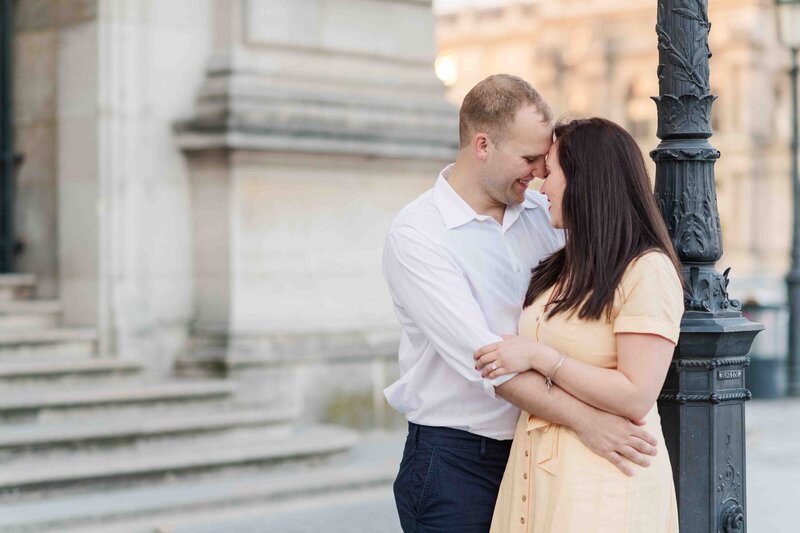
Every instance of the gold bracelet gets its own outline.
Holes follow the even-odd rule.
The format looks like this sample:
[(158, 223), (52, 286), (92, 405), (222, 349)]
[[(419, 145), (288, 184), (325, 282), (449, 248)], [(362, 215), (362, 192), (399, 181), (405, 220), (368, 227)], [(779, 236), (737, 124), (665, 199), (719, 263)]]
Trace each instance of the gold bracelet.
[(553, 379), (558, 371), (564, 363), (568, 356), (565, 354), (561, 354), (561, 356), (557, 362), (554, 365), (549, 375), (545, 377), (545, 384), (548, 391), (549, 391), (553, 384)]

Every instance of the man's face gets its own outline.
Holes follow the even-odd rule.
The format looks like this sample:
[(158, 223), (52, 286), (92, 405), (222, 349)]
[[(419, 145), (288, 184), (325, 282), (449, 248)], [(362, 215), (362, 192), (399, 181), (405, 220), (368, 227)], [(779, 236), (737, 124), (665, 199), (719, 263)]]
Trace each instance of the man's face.
[(486, 191), (493, 201), (507, 205), (521, 204), (525, 198), (525, 192), (534, 177), (546, 178), (545, 157), (552, 143), (553, 128), (551, 124), (543, 122), (535, 107), (529, 106), (520, 109), (500, 145), (492, 145), (487, 161)]

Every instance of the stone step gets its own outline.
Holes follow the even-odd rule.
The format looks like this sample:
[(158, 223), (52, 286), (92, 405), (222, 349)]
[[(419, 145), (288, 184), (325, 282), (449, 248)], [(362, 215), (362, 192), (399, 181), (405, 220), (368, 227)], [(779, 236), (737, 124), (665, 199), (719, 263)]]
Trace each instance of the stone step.
[(60, 302), (53, 300), (10, 300), (6, 301), (0, 300), (0, 331), (39, 330), (53, 328), (57, 325), (61, 309)]
[(4, 362), (0, 368), (0, 390), (29, 390), (36, 387), (48, 387), (51, 391), (55, 387), (67, 388), (82, 385), (107, 384), (112, 381), (116, 383), (124, 379), (138, 378), (142, 368), (141, 364), (134, 362), (121, 360), (116, 358), (99, 358), (67, 359)]
[(235, 390), (235, 384), (231, 382), (178, 382), (132, 385), (111, 388), (80, 390), (46, 390), (34, 393), (4, 393), (0, 395), (0, 422), (13, 423), (49, 422), (75, 420), (79, 422), (111, 416), (121, 417), (141, 414), (143, 410), (154, 413), (174, 408), (178, 405), (200, 409), (209, 409), (209, 402), (218, 403), (229, 398)]
[(11, 274), (0, 274), (0, 301), (6, 301), (28, 299), (32, 297), (35, 289), (36, 279), (34, 275), (28, 274), (13, 273)]
[[(70, 528), (59, 533), (150, 533), (154, 532), (185, 533), (306, 533), (323, 531), (327, 533), (402, 533), (392, 483), (352, 489), (348, 487), (332, 493), (316, 494), (295, 499), (214, 512), (197, 512), (192, 515), (158, 523), (157, 527), (147, 528), (137, 527), (133, 529), (127, 525), (108, 529), (91, 528), (80, 530)], [(140, 521), (140, 525), (151, 524), (152, 520)]]
[(64, 357), (91, 357), (94, 352), (97, 335), (95, 329), (79, 328), (54, 328), (30, 331), (0, 331), (0, 360), (28, 360), (33, 357), (53, 356)]
[(226, 412), (194, 414), (181, 412), (158, 417), (144, 416), (77, 424), (24, 424), (3, 426), (0, 432), (0, 457), (14, 459), (24, 454), (47, 452), (49, 457), (59, 454), (63, 455), (81, 451), (116, 450), (135, 447), (140, 450), (148, 445), (158, 447), (165, 443), (173, 444), (180, 441), (196, 443), (199, 436), (209, 435), (214, 436), (224, 432), (244, 428), (268, 428), (278, 435), (284, 435), (295, 416), (291, 414), (273, 412), (261, 410), (239, 410)]
[(340, 428), (319, 426), (290, 437), (278, 438), (268, 435), (252, 439), (241, 439), (212, 446), (175, 447), (156, 453), (149, 453), (95, 454), (71, 459), (40, 457), (4, 464), (0, 472), (0, 495), (17, 498), (33, 495), (40, 496), (54, 491), (93, 490), (106, 490), (135, 483), (174, 480), (181, 477), (215, 473), (226, 469), (250, 467), (275, 467), (282, 463), (310, 458), (321, 458), (345, 452), (357, 443), (358, 437), (354, 432)]
[[(375, 439), (366, 436), (346, 455), (337, 460), (296, 465), (291, 471), (275, 469), (269, 471), (219, 472), (211, 476), (176, 481), (168, 484), (121, 488), (76, 495), (53, 495), (39, 501), (0, 501), (0, 528), (3, 532), (116, 533), (174, 531), (183, 524), (216, 519), (225, 514), (239, 517), (267, 506), (302, 504), (315, 497), (321, 498), (361, 491), (388, 491), (397, 472), (405, 436), (404, 432)], [(308, 438), (314, 436), (307, 434), (298, 436)]]

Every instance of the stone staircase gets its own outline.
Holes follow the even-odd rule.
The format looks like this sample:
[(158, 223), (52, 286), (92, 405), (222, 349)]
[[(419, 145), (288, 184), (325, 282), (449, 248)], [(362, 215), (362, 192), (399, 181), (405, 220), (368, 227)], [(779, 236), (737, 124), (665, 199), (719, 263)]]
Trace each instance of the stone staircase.
[(0, 531), (79, 531), (91, 526), (124, 531), (128, 521), (132, 531), (152, 531), (152, 527), (139, 529), (143, 522), (204, 510), (227, 509), (245, 502), (250, 505), (308, 494), (388, 485), (397, 465), (355, 464), (348, 452), (358, 441), (358, 434), (340, 427), (320, 426), (298, 427), (295, 413), (263, 406), (240, 406), (234, 401), (235, 383), (224, 380), (172, 379), (157, 382), (148, 377), (139, 363), (96, 354), (96, 332), (59, 326), (59, 302), (35, 300), (35, 279), (28, 274), (0, 275)]

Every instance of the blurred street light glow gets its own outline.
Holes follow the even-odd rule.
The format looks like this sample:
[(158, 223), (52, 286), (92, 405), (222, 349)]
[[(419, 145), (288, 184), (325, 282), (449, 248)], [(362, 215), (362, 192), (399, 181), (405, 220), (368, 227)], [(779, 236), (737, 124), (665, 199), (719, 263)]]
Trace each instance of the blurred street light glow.
[(438, 56), (435, 62), (435, 72), (437, 77), (448, 87), (454, 85), (458, 78), (457, 63), (456, 58), (448, 54)]

